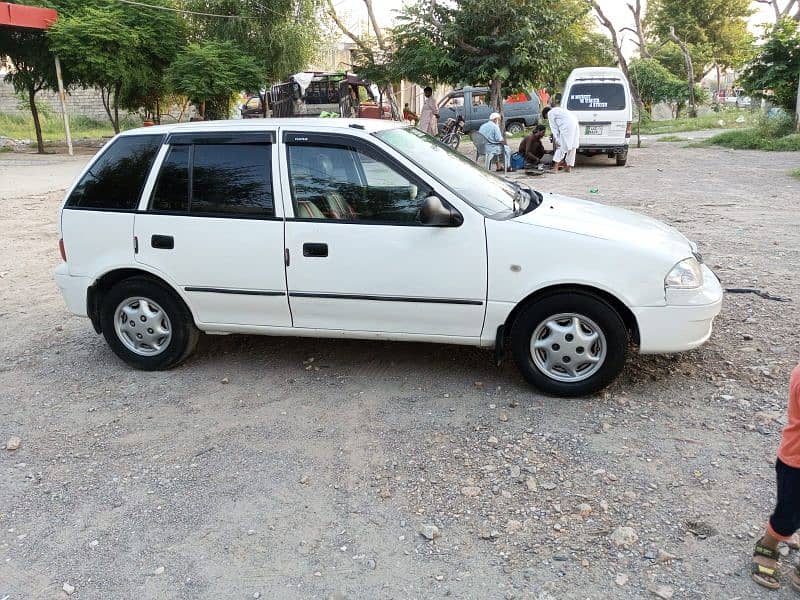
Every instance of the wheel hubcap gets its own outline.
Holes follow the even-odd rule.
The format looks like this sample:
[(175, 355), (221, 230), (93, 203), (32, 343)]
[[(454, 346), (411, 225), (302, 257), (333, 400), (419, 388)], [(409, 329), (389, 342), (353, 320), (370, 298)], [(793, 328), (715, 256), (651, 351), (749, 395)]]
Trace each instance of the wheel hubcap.
[(543, 373), (552, 379), (563, 382), (578, 382), (587, 379), (599, 370), (606, 358), (607, 346), (605, 335), (597, 324), (585, 316), (573, 313), (562, 313), (545, 319), (535, 328), (531, 340), (531, 356), (537, 368)]
[(119, 304), (115, 312), (115, 331), (119, 339), (126, 348), (141, 356), (156, 356), (165, 350), (171, 341), (172, 332), (170, 320), (164, 310), (156, 303), (148, 298), (140, 297), (133, 297), (125, 300)]

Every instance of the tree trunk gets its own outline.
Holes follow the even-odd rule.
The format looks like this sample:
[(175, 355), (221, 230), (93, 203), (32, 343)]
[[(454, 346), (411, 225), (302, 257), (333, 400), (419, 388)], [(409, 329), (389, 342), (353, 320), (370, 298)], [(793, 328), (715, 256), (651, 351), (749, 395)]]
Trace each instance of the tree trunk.
[(114, 121), (113, 116), (111, 111), (111, 107), (110, 100), (111, 92), (110, 88), (105, 88), (101, 86), (100, 89), (101, 95), (101, 99), (105, 110), (109, 119), (113, 127)]
[(691, 56), (686, 45), (676, 34), (674, 29), (671, 25), (670, 30), (670, 37), (680, 48), (684, 55), (687, 73), (688, 91), (688, 102), (689, 116), (693, 118), (697, 117), (697, 112), (694, 91), (694, 70)]
[(200, 116), (202, 120), (205, 120), (205, 115), (206, 101), (202, 100), (199, 107), (200, 109)]
[(721, 83), (721, 70), (719, 64), (715, 63), (716, 71), (717, 88), (717, 92), (716, 103), (719, 104), (720, 93)]
[(121, 83), (114, 86), (114, 95), (113, 106), (114, 112), (113, 123), (113, 127), (116, 134), (120, 132), (119, 122), (118, 99), (121, 87)]
[[(402, 112), (399, 107), (394, 93), (393, 84), (389, 81), (386, 86), (386, 94), (388, 103), (389, 103), (392, 116), (392, 119), (398, 121), (402, 121)], [(381, 119), (383, 115), (381, 106)]]
[(796, 128), (799, 133), (800, 131), (800, 80), (798, 83), (798, 88), (796, 108)]
[(40, 154), (44, 154), (44, 149), (42, 133), (38, 110), (35, 101), (36, 90), (31, 87), (28, 90), (30, 108), (34, 124), (37, 143), (37, 152)]
[(504, 131), (504, 118), (502, 104), (502, 79), (495, 77), (491, 80), (490, 95), (490, 106), (493, 112), (498, 112), (501, 116), (501, 124), (500, 122), (501, 131)]
[(631, 86), (631, 91), (634, 102), (641, 111), (643, 104), (638, 90), (630, 75), (627, 61), (622, 51), (617, 32), (611, 21), (605, 15), (596, 0), (587, 0), (589, 4), (593, 7), (597, 15), (598, 20), (607, 30), (611, 38), (613, 49), (614, 49), (618, 64)]

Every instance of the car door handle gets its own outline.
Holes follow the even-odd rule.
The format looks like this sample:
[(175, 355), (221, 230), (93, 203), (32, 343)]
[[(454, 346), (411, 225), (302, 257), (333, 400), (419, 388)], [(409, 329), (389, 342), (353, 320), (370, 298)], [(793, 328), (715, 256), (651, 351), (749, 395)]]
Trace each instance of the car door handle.
[(303, 257), (328, 257), (328, 245), (325, 243), (303, 243)]
[(174, 249), (174, 240), (173, 236), (155, 234), (151, 236), (151, 247), (159, 249)]

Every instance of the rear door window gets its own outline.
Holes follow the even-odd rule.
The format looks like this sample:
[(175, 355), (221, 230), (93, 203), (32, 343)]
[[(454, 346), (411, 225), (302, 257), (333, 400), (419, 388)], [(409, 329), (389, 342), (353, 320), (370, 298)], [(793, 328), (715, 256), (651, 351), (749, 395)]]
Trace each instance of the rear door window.
[(162, 135), (131, 135), (117, 138), (89, 169), (81, 179), (68, 198), (66, 208), (85, 208), (103, 210), (136, 210), (148, 172), (161, 145)]
[(259, 218), (271, 218), (275, 215), (271, 170), (272, 144), (236, 143), (200, 143), (196, 144), (178, 144), (171, 146), (162, 164), (151, 201), (151, 211), (172, 213), (188, 213), (199, 216), (239, 216)]
[(616, 83), (575, 83), (570, 90), (566, 109), (573, 111), (609, 111), (624, 110), (626, 106), (626, 94), (623, 85)]

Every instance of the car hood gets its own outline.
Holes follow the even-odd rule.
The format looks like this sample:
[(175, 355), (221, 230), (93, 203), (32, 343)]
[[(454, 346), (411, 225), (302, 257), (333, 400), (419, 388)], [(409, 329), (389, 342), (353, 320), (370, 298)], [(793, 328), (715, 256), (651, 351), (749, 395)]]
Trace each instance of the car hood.
[(674, 228), (657, 220), (632, 211), (556, 194), (544, 193), (541, 206), (530, 212), (515, 218), (514, 221), (628, 244), (644, 249), (649, 248), (665, 251), (683, 258), (690, 256), (693, 250), (692, 245), (687, 238)]

